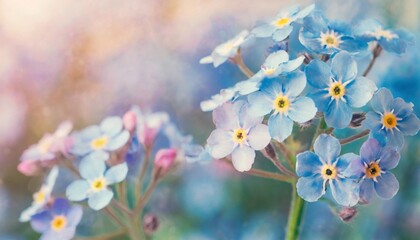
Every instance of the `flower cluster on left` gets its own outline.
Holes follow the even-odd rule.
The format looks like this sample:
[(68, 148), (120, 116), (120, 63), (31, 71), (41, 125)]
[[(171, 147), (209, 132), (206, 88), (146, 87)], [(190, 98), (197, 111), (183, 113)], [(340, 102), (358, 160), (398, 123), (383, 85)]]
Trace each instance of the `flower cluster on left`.
[[(83, 207), (96, 211), (101, 211), (110, 218), (118, 229), (111, 232), (104, 232), (94, 237), (126, 236), (141, 238), (154, 232), (143, 228), (143, 222), (144, 208), (157, 184), (167, 173), (175, 168), (180, 162), (193, 162), (208, 158), (201, 146), (194, 144), (191, 136), (184, 136), (170, 120), (166, 112), (142, 113), (138, 107), (134, 107), (121, 117), (116, 116), (107, 117), (98, 125), (91, 125), (80, 131), (71, 132), (73, 127), (70, 121), (63, 122), (53, 134), (45, 134), (38, 143), (31, 146), (22, 154), (18, 169), (23, 174), (29, 176), (44, 176), (44, 182), (37, 192), (33, 193), (33, 200), (31, 205), (21, 213), (19, 221), (24, 222), (29, 222), (34, 230), (41, 234), (41, 239), (72, 239), (75, 235), (77, 226), (82, 219)], [(65, 191), (60, 188), (54, 188), (57, 181), (62, 181), (59, 185), (67, 184), (70, 177), (74, 180), (66, 186)], [(74, 204), (85, 200), (87, 204)], [(161, 142), (157, 138), (166, 140)]]

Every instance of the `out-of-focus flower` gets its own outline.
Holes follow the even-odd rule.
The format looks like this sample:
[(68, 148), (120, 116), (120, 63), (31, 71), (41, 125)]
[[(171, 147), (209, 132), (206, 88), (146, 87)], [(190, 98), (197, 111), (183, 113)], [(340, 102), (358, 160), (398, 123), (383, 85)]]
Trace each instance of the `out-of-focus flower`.
[(105, 162), (97, 159), (91, 159), (87, 158), (82, 160), (79, 167), (80, 174), (83, 179), (77, 180), (71, 183), (66, 190), (66, 195), (69, 200), (74, 201), (81, 201), (87, 198), (89, 207), (95, 210), (99, 210), (107, 206), (110, 202), (113, 196), (113, 192), (107, 186), (123, 181), (127, 177), (128, 168), (126, 163), (116, 165), (106, 170), (106, 166)]
[(217, 159), (223, 158), (231, 154), (234, 168), (241, 172), (250, 170), (255, 158), (255, 150), (260, 150), (267, 146), (271, 139), (266, 125), (261, 124), (263, 117), (257, 117), (254, 115), (249, 114), (247, 102), (242, 101), (238, 101), (234, 103), (226, 103), (213, 111), (213, 121), (216, 127), (207, 140), (210, 150), (210, 154)]
[(30, 207), (29, 207), (23, 211), (22, 212), (19, 219), (20, 222), (24, 222), (29, 221), (32, 216), (40, 211), (45, 208), (45, 207), (49, 202), (52, 198), (51, 199), (51, 194), (57, 178), (59, 171), (58, 167), (53, 167), (47, 177), (44, 183), (41, 187), (39, 191), (33, 194), (33, 201)]
[(380, 46), (387, 51), (398, 54), (402, 54), (406, 52), (408, 46), (414, 45), (415, 41), (414, 35), (404, 29), (385, 29), (382, 24), (378, 21), (374, 19), (367, 19), (357, 24), (354, 30), (354, 35), (362, 39), (367, 42), (373, 41), (377, 41)]
[(340, 129), (347, 127), (352, 119), (352, 107), (358, 108), (363, 106), (371, 99), (373, 94), (377, 89), (376, 85), (370, 80), (364, 77), (357, 77), (357, 63), (347, 52), (343, 51), (336, 54), (332, 60), (331, 67), (321, 61), (316, 59), (310, 62), (305, 69), (308, 82), (314, 89), (309, 96), (314, 100), (318, 110), (324, 112), (325, 120), (329, 126)]
[(42, 234), (40, 239), (45, 240), (54, 240), (58, 239), (63, 240), (68, 240), (73, 238), (75, 234), (76, 227), (79, 223), (81, 219), (83, 214), (82, 207), (77, 205), (70, 206), (68, 201), (66, 199), (58, 198), (53, 203), (50, 209), (44, 211), (33, 216), (31, 220), (31, 225), (34, 230)]
[(214, 67), (217, 67), (222, 64), (227, 60), (232, 57), (234, 57), (237, 53), (240, 47), (246, 43), (250, 43), (251, 38), (248, 31), (244, 30), (234, 37), (226, 42), (219, 45), (214, 49), (210, 56), (205, 57), (199, 60), (201, 64), (206, 64), (213, 63)]
[(139, 107), (136, 106), (131, 109), (136, 113), (137, 123), (136, 133), (139, 141), (143, 146), (145, 148), (150, 148), (153, 144), (155, 140), (157, 135), (169, 121), (169, 115), (165, 112), (158, 112), (147, 114), (142, 113)]
[(226, 89), (222, 89), (219, 94), (216, 94), (212, 96), (209, 100), (201, 101), (200, 106), (201, 110), (205, 112), (214, 110), (216, 108), (229, 101), (233, 100), (237, 93), (237, 90), (234, 88), (228, 88)]
[(314, 11), (313, 13), (304, 19), (304, 23), (299, 35), (299, 41), (308, 49), (316, 53), (328, 54), (332, 54), (342, 50), (352, 53), (357, 53), (367, 48), (367, 44), (366, 41), (354, 38), (350, 27), (348, 24), (336, 22), (329, 22), (325, 17), (321, 11)]
[(177, 156), (177, 149), (171, 148), (167, 149), (161, 149), (156, 153), (155, 157), (154, 164), (159, 175), (162, 175), (166, 173), (171, 167), (174, 163)]
[(285, 50), (282, 50), (272, 53), (268, 56), (258, 72), (254, 76), (249, 79), (255, 81), (260, 81), (266, 78), (273, 78), (278, 76), (281, 74), (286, 74), (295, 70), (303, 63), (304, 55), (292, 60), (289, 60), (289, 55)]
[(296, 170), (297, 175), (300, 177), (297, 183), (297, 191), (299, 195), (308, 202), (312, 202), (316, 201), (325, 194), (328, 184), (332, 194), (337, 203), (344, 206), (354, 206), (359, 201), (359, 186), (356, 180), (356, 176), (345, 176), (344, 173), (351, 161), (359, 161), (360, 157), (352, 153), (349, 153), (339, 156), (341, 150), (341, 146), (337, 138), (322, 133), (316, 140), (314, 144), (314, 152), (306, 151), (297, 155)]
[(263, 80), (261, 84), (260, 91), (254, 93), (248, 96), (248, 101), (250, 105), (250, 114), (254, 114), (258, 116), (264, 116), (267, 114), (272, 113), (268, 121), (269, 130), (271, 137), (281, 142), (285, 140), (292, 133), (293, 127), (293, 120), (301, 124), (310, 120), (315, 116), (317, 109), (312, 99), (305, 97), (299, 97), (299, 96), (306, 86), (306, 79), (304, 73), (300, 71), (296, 71), (285, 76), (282, 82), (276, 78)]
[(56, 162), (58, 154), (61, 153), (66, 154), (71, 144), (71, 140), (68, 136), (72, 129), (72, 123), (69, 121), (65, 121), (59, 125), (56, 131), (52, 134), (45, 134), (38, 143), (31, 146), (26, 150), (23, 153), (21, 157), (21, 161), (17, 168), (22, 174), (30, 176), (37, 174), (42, 168), (47, 168), (53, 166)]
[(399, 148), (403, 146), (404, 140), (404, 135), (412, 136), (417, 134), (420, 128), (420, 121), (414, 113), (412, 103), (407, 103), (401, 98), (394, 98), (391, 92), (385, 88), (381, 88), (373, 97), (370, 105), (373, 111), (368, 112), (366, 115), (366, 119), (363, 123), (363, 126), (371, 130), (371, 136), (383, 144), (388, 144)]
[(135, 112), (130, 110), (131, 111), (126, 112), (122, 118), (123, 122), (124, 129), (125, 129), (131, 133), (136, 129), (137, 121), (137, 116)]
[(380, 197), (384, 199), (390, 199), (396, 194), (399, 188), (399, 183), (395, 176), (389, 171), (397, 166), (399, 162), (400, 156), (399, 152), (395, 148), (387, 146), (388, 147), (382, 147), (378, 141), (374, 139), (368, 139), (362, 146), (360, 150), (360, 158), (356, 161), (351, 162), (348, 169), (346, 171), (347, 174), (356, 175), (363, 179), (360, 188), (360, 201), (363, 203), (368, 203), (371, 199), (374, 191)]
[(275, 41), (282, 41), (289, 36), (293, 29), (294, 28), (290, 25), (294, 22), (302, 19), (312, 12), (316, 5), (313, 4), (301, 10), (297, 6), (286, 9), (277, 14), (276, 17), (261, 25), (254, 28), (251, 32), (253, 34), (257, 37), (271, 37)]
[(94, 125), (90, 126), (79, 132), (73, 135), (74, 144), (70, 152), (79, 157), (84, 158), (90, 156), (94, 156), (95, 159), (104, 161), (108, 160), (111, 152), (116, 150), (120, 148), (126, 144), (130, 136), (129, 132), (123, 128), (123, 122), (121, 118), (117, 116), (113, 116), (105, 118), (99, 125)]

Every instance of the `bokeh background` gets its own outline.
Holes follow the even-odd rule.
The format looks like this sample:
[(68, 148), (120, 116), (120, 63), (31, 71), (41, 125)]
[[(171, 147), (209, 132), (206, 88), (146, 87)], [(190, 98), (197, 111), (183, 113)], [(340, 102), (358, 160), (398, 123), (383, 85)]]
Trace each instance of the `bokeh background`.
[[(293, 4), (309, 5), (313, 1), (257, 0), (91, 0), (82, 1), (64, 0), (36, 0), (32, 1), (0, 0), (0, 239), (32, 239), (37, 237), (27, 224), (18, 223), (19, 212), (30, 203), (32, 193), (39, 187), (40, 179), (26, 177), (15, 171), (20, 155), (25, 148), (34, 143), (46, 132), (52, 132), (62, 120), (73, 120), (76, 130), (98, 122), (107, 115), (122, 114), (134, 103), (144, 109), (168, 111), (184, 133), (191, 133), (198, 143), (203, 143), (213, 127), (210, 114), (199, 111), (199, 102), (244, 78), (234, 65), (227, 63), (215, 69), (209, 65), (198, 65), (199, 58), (209, 54), (216, 45), (230, 38), (243, 29), (251, 29), (257, 21), (274, 15), (283, 7)], [(157, 214), (162, 222), (154, 239), (283, 239), (290, 197), (290, 188), (287, 184), (238, 174), (223, 167), (216, 162), (208, 165), (193, 164), (182, 167), (159, 186), (147, 208), (147, 212)], [(408, 138), (402, 154), (401, 163), (394, 172), (400, 181), (400, 192), (390, 201), (375, 200), (372, 204), (358, 208), (359, 215), (349, 224), (342, 223), (325, 202), (307, 204), (302, 231), (302, 239), (416, 239), (420, 232), (420, 136)], [(416, 0), (391, 1), (387, 0), (322, 0), (314, 2), (331, 18), (354, 21), (369, 17), (377, 18), (390, 27), (405, 27), (420, 38), (420, 2)], [(391, 88), (394, 94), (414, 103), (415, 112), (420, 116), (420, 51), (416, 48), (410, 48), (406, 55), (400, 57), (385, 53), (379, 59), (369, 76), (379, 85)], [(255, 72), (267, 54), (262, 47), (254, 46), (244, 52), (246, 61)], [(85, 216), (78, 231), (89, 231), (89, 226), (96, 222), (96, 231), (104, 227), (93, 214)], [(360, 141), (343, 150), (358, 152)], [(274, 170), (270, 165), (259, 159), (256, 166)]]

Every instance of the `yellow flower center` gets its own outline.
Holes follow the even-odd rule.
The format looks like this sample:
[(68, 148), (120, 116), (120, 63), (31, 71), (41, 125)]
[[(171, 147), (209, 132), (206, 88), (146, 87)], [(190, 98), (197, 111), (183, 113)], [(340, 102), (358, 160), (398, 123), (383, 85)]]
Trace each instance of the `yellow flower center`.
[(379, 167), (378, 163), (374, 162), (371, 162), (365, 169), (365, 174), (366, 178), (373, 179), (374, 179), (379, 176), (380, 176), (381, 172), (381, 168)]
[(262, 69), (265, 75), (268, 76), (273, 75), (275, 73), (276, 69), (277, 68), (270, 68), (262, 67)]
[(278, 112), (280, 113), (284, 113), (288, 111), (290, 107), (290, 103), (288, 97), (283, 95), (278, 95), (274, 101), (273, 104), (274, 109)]
[(329, 95), (333, 98), (337, 100), (344, 96), (346, 91), (344, 85), (340, 82), (333, 82), (329, 87)]
[(33, 194), (33, 201), (38, 204), (41, 204), (45, 202), (46, 196), (45, 192), (42, 190), (39, 191)]
[(279, 27), (277, 28), (281, 28), (285, 26), (290, 23), (290, 18), (286, 17), (282, 18), (280, 18), (275, 21), (274, 22), (274, 26)]
[(327, 48), (338, 48), (341, 43), (342, 43), (341, 39), (341, 35), (339, 35), (333, 31), (328, 31), (324, 33), (321, 33), (319, 40), (322, 46), (326, 47)]
[(234, 142), (239, 143), (237, 144), (241, 144), (245, 142), (247, 137), (247, 134), (245, 130), (241, 128), (234, 130), (233, 138)]
[(65, 216), (57, 215), (59, 216), (55, 216), (51, 222), (51, 229), (55, 231), (60, 231), (66, 226), (67, 222), (67, 218)]
[(324, 179), (324, 180), (328, 180), (335, 179), (337, 176), (337, 171), (335, 167), (331, 165), (327, 164), (321, 168), (321, 174)]
[(387, 112), (389, 113), (385, 113), (382, 117), (382, 121), (383, 127), (385, 127), (387, 129), (392, 129), (396, 127), (398, 119), (397, 118), (392, 112)]
[(109, 140), (107, 136), (101, 136), (103, 137), (99, 137), (91, 141), (91, 148), (95, 150), (99, 150), (104, 148), (108, 142), (108, 140)]
[(106, 179), (102, 177), (100, 178), (98, 178), (91, 182), (91, 189), (94, 191), (98, 191), (103, 190), (106, 186)]

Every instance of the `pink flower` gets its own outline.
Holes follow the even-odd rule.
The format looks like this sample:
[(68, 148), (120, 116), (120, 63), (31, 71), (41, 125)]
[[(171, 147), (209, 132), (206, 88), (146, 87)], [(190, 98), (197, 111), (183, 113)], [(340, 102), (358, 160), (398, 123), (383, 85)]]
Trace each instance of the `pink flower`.
[(167, 172), (174, 163), (177, 156), (177, 150), (173, 148), (168, 148), (170, 149), (162, 149), (157, 152), (155, 156), (155, 163), (154, 163), (156, 168), (161, 174)]

